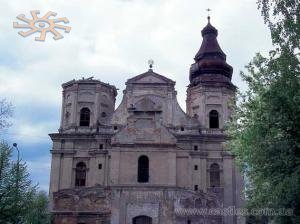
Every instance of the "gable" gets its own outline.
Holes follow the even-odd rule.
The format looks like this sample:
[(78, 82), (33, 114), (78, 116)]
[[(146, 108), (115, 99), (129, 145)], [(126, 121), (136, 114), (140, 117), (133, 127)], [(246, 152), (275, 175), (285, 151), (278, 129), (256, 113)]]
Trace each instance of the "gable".
[(135, 83), (162, 83), (166, 84), (167, 83), (165, 79), (164, 81), (163, 79), (159, 77), (155, 77), (154, 75), (147, 75), (143, 77), (142, 77), (139, 79), (135, 80)]
[(153, 72), (154, 71), (149, 70), (148, 72), (141, 74), (128, 80), (126, 84), (130, 83), (133, 84), (162, 84), (171, 85), (175, 85), (175, 83), (174, 81), (163, 76)]

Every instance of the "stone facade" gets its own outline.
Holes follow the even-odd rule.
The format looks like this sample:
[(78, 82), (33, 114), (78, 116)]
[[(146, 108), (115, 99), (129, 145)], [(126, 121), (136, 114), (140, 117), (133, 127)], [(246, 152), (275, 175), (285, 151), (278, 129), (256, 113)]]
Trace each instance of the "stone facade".
[(223, 144), (227, 140), (224, 131), (224, 124), (230, 117), (230, 103), (235, 93), (235, 87), (231, 82), (232, 67), (226, 64), (226, 59), (216, 40), (217, 31), (209, 22), (202, 32), (204, 40), (191, 68), (190, 77), (191, 82), (187, 90), (186, 113), (180, 108), (176, 98), (175, 82), (154, 72), (151, 68), (146, 72), (128, 80), (121, 104), (115, 110), (115, 99), (117, 92), (115, 87), (92, 78), (79, 80), (73, 80), (62, 85), (63, 91), (61, 125), (58, 133), (49, 134), (53, 142), (50, 186), (51, 206), (55, 224), (132, 224), (136, 223), (169, 224), (181, 224), (244, 223), (244, 218), (235, 216), (210, 215), (199, 211), (215, 208), (242, 207), (243, 203), (242, 194), (243, 180), (234, 163), (234, 157)]

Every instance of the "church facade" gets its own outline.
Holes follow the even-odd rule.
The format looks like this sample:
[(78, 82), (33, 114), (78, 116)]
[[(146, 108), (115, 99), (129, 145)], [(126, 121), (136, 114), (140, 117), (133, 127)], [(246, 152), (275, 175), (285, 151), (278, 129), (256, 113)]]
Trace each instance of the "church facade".
[(62, 111), (59, 132), (50, 134), (53, 142), (50, 187), (51, 209), (54, 224), (214, 224), (244, 223), (244, 218), (230, 214), (217, 213), (223, 209), (243, 207), (243, 179), (234, 163), (234, 157), (224, 144), (227, 138), (224, 132), (224, 126), (231, 113), (230, 104), (235, 94), (236, 88), (231, 81), (233, 70), (226, 62), (226, 58), (217, 41), (218, 32), (209, 22), (202, 32), (203, 42), (190, 69), (190, 83), (187, 89), (186, 112), (181, 109), (177, 101), (174, 81), (153, 71), (152, 67), (146, 72), (127, 80), (121, 104), (115, 109), (117, 91), (116, 87), (91, 78), (79, 80), (73, 80), (63, 84)]

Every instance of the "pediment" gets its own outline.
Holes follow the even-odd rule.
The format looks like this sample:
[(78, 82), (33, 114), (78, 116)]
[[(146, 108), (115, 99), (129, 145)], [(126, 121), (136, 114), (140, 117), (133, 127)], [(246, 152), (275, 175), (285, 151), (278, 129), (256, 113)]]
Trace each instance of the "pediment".
[(174, 81), (156, 73), (150, 70), (148, 72), (141, 74), (128, 80), (127, 83), (142, 84), (168, 84), (175, 85), (175, 83)]

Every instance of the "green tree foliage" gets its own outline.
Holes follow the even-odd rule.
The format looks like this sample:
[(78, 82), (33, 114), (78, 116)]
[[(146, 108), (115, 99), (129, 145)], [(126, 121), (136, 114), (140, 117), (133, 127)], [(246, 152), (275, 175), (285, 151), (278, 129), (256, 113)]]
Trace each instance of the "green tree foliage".
[(269, 27), (271, 31), (272, 39), (273, 43), (282, 46), (289, 46), (290, 49), (294, 49), (299, 48), (300, 42), (300, 5), (299, 0), (258, 0), (258, 6), (264, 18), (265, 22)]
[(33, 198), (33, 199), (30, 206), (30, 210), (26, 215), (25, 220), (26, 220), (25, 224), (45, 224), (50, 223), (50, 216), (48, 212), (47, 213), (48, 203), (48, 197), (46, 193), (47, 192), (41, 191), (39, 192), (37, 192)]
[(228, 134), (231, 136), (230, 145), (247, 179), (247, 185), (246, 189), (248, 206), (257, 208), (294, 209), (294, 216), (276, 216), (272, 218), (277, 223), (300, 223), (299, 213), (300, 203), (300, 77), (299, 44), (300, 39), (299, 30), (300, 5), (299, 0), (258, 0), (259, 7), (270, 29), (275, 50), (270, 51), (269, 57), (263, 57), (260, 53), (246, 66), (247, 72), (242, 72), (241, 76), (248, 86), (248, 91), (239, 94), (238, 104), (235, 108), (232, 120), (229, 124)]
[(0, 223), (7, 224), (21, 224), (26, 223), (30, 224), (47, 223), (48, 217), (46, 213), (47, 200), (45, 194), (37, 192), (37, 186), (33, 185), (30, 179), (28, 171), (25, 163), (21, 161), (12, 162), (11, 158), (12, 154), (12, 148), (6, 143), (2, 142), (0, 145)]
[[(255, 207), (288, 208), (299, 209), (300, 197), (300, 154), (299, 150), (300, 140), (300, 100), (299, 63), (297, 71), (290, 69), (289, 63), (281, 63), (291, 58), (291, 55), (286, 55), (284, 60), (284, 55), (277, 59), (267, 59), (258, 54), (248, 66), (248, 74), (242, 73), (243, 79), (247, 82), (249, 89), (245, 94), (241, 94), (241, 101), (235, 109), (234, 118), (230, 125), (229, 134), (231, 137), (230, 146), (247, 177), (249, 184), (247, 191), (250, 206)], [(290, 221), (280, 223), (291, 223), (289, 217), (280, 217)]]

